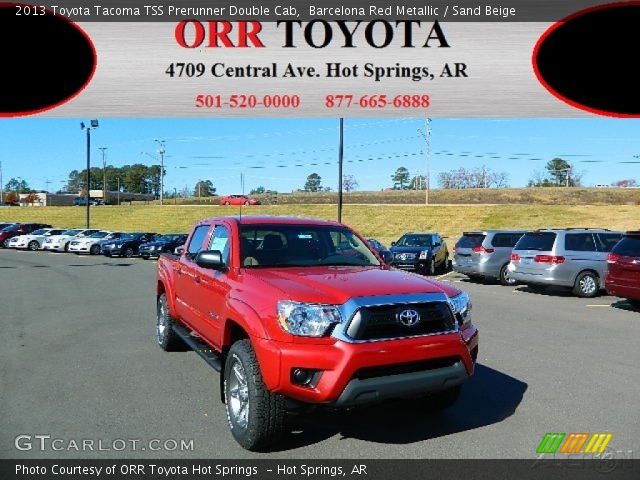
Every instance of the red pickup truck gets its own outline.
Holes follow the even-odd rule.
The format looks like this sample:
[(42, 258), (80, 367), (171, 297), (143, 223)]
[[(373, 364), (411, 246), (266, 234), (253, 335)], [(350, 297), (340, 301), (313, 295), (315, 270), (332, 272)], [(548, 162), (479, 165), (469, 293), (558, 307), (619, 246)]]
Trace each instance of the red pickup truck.
[(393, 398), (424, 397), (425, 407), (444, 409), (455, 403), (463, 383), (472, 375), (478, 351), (478, 332), (471, 322), (471, 304), (467, 294), (450, 285), (388, 267), (361, 236), (340, 223), (313, 219), (255, 216), (211, 218), (196, 225), (179, 256), (162, 255), (158, 261), (156, 342), (166, 351), (186, 343), (220, 373), (221, 392), (231, 432), (240, 445), (253, 451), (268, 448), (282, 435), (285, 412), (312, 404), (334, 407), (349, 407)]

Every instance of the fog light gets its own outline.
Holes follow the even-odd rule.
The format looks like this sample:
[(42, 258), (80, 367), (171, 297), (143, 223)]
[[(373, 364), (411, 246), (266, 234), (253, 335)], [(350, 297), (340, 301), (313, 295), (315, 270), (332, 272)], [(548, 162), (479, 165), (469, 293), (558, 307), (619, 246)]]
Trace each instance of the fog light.
[(317, 383), (320, 374), (321, 373), (317, 370), (298, 368), (294, 368), (291, 372), (291, 381), (295, 384), (301, 386), (310, 387), (314, 387)]

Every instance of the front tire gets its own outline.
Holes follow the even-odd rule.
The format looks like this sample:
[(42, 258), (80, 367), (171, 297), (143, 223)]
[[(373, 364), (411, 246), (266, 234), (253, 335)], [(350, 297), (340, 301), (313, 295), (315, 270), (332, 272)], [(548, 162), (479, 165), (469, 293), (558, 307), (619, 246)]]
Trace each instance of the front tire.
[(64, 247), (64, 252), (68, 252), (69, 251), (69, 247), (70, 243), (68, 242), (67, 242)]
[(31, 251), (36, 251), (38, 250), (40, 246), (38, 242), (34, 240), (35, 241), (31, 241), (28, 245), (28, 249)]
[(6, 249), (9, 248), (9, 239), (5, 239), (2, 244), (2, 247)]
[(158, 297), (157, 304), (156, 341), (161, 348), (166, 351), (173, 351), (182, 345), (182, 341), (172, 328), (174, 320), (170, 317), (166, 295), (162, 294)]
[(432, 276), (434, 276), (436, 273), (436, 263), (434, 258), (432, 257), (428, 264), (427, 269), (427, 275)]
[(100, 246), (98, 245), (92, 245), (90, 248), (90, 254), (93, 255), (98, 255), (100, 252)]
[(600, 288), (599, 277), (593, 272), (588, 271), (580, 273), (576, 279), (573, 289), (573, 293), (577, 296), (583, 298), (594, 298), (598, 293)]
[(123, 251), (122, 256), (126, 258), (130, 258), (133, 256), (134, 252), (133, 248), (132, 247), (128, 247)]
[(517, 281), (513, 279), (509, 276), (508, 265), (509, 264), (504, 264), (500, 271), (499, 278), (500, 283), (504, 286), (513, 286), (517, 285)]
[(243, 448), (253, 451), (265, 449), (279, 440), (283, 433), (285, 411), (284, 400), (282, 396), (270, 393), (265, 387), (255, 353), (249, 340), (245, 339), (234, 343), (230, 349), (225, 362), (224, 373), (224, 391), (225, 405), (229, 427), (234, 438)]

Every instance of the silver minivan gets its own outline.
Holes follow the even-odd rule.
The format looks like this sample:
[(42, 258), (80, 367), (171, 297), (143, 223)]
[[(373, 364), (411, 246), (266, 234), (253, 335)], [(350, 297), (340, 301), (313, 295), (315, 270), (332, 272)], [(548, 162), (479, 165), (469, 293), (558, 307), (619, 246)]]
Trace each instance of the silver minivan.
[(512, 285), (516, 283), (509, 275), (508, 266), (512, 249), (525, 232), (518, 230), (485, 230), (474, 232), (465, 232), (455, 245), (452, 267), (454, 271), (464, 274), (473, 279), (487, 278), (498, 279), (502, 285)]
[(623, 234), (605, 229), (579, 228), (569, 229), (543, 229), (525, 234), (518, 242), (512, 251), (509, 272), (511, 278), (534, 288), (552, 285), (571, 288), (574, 294), (580, 297), (595, 297), (604, 286), (604, 281), (607, 269), (606, 257), (616, 243), (621, 239)]

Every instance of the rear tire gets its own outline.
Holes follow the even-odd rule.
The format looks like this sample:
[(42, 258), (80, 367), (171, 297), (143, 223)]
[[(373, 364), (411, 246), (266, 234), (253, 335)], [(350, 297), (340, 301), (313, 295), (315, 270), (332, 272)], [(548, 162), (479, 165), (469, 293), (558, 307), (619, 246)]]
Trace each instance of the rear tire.
[(582, 298), (593, 298), (599, 293), (600, 285), (599, 277), (593, 272), (587, 271), (579, 274), (575, 282), (573, 289), (574, 296), (575, 295)]
[(133, 256), (134, 252), (133, 248), (132, 247), (128, 247), (123, 251), (122, 256), (126, 258), (130, 258)]
[(270, 393), (265, 387), (261, 374), (257, 358), (249, 340), (245, 339), (233, 344), (226, 358), (224, 370), (224, 391), (225, 405), (229, 427), (234, 438), (243, 448), (253, 451), (263, 450), (278, 441), (282, 435), (284, 428), (285, 406), (284, 397)]
[(427, 275), (432, 276), (434, 276), (436, 273), (436, 263), (434, 258), (432, 257), (429, 262), (427, 268)]
[(2, 244), (2, 247), (6, 249), (9, 247), (9, 239), (5, 239)]
[(173, 351), (178, 349), (183, 343), (179, 336), (175, 332), (172, 327), (174, 321), (170, 315), (167, 300), (165, 294), (162, 294), (158, 297), (157, 304), (156, 341), (161, 348), (166, 351)]
[(499, 278), (501, 285), (506, 286), (513, 286), (517, 285), (517, 281), (509, 277), (508, 266), (510, 264), (504, 264), (500, 271)]
[(29, 243), (27, 248), (31, 251), (36, 251), (38, 250), (40, 246), (38, 242), (34, 240)]
[(69, 244), (70, 246), (69, 242), (67, 242), (64, 247), (64, 252), (68, 252), (69, 250)]
[(100, 246), (98, 245), (92, 245), (90, 248), (90, 254), (93, 255), (98, 255), (100, 252)]

